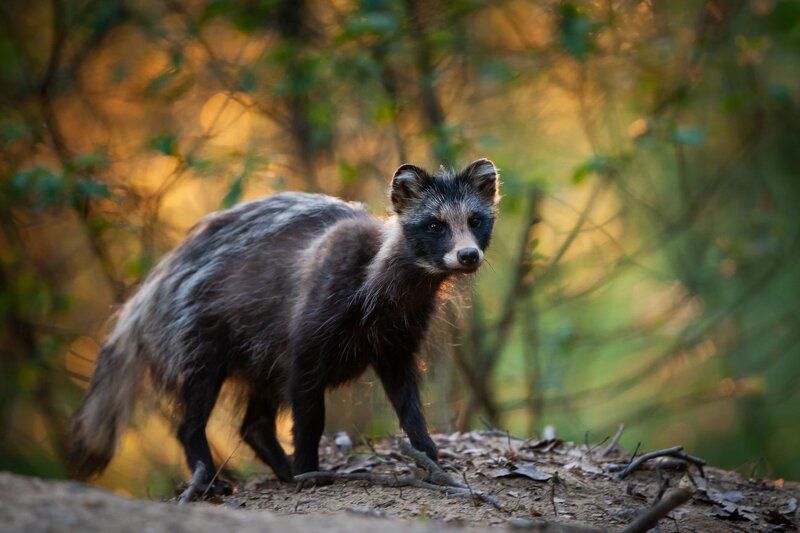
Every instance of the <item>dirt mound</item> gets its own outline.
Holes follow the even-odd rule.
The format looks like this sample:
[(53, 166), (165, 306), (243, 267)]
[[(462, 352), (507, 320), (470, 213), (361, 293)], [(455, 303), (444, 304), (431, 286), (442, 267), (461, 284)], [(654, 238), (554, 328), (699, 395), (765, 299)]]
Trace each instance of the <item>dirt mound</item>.
[[(631, 454), (601, 446), (578, 445), (557, 440), (523, 440), (496, 432), (476, 432), (433, 436), (440, 449), (440, 462), (450, 477), (468, 488), (455, 494), (419, 486), (411, 486), (403, 481), (431, 479), (429, 474), (399, 449), (397, 441), (387, 439), (351, 448), (350, 439), (342, 436), (334, 442), (322, 442), (322, 468), (347, 479), (335, 479), (332, 485), (299, 490), (271, 479), (242, 482), (234, 495), (216, 501), (230, 506), (268, 510), (281, 515), (316, 515), (350, 511), (378, 517), (410, 519), (418, 522), (457, 525), (484, 526), (505, 524), (535, 528), (543, 525), (564, 522), (605, 529), (621, 529), (667, 494), (677, 489), (689, 491), (691, 499), (668, 514), (660, 523), (668, 531), (796, 531), (800, 484), (746, 479), (737, 473), (699, 465), (680, 459), (682, 451), (646, 461), (620, 480), (621, 469), (631, 461)], [(487, 498), (463, 496), (467, 491)]]

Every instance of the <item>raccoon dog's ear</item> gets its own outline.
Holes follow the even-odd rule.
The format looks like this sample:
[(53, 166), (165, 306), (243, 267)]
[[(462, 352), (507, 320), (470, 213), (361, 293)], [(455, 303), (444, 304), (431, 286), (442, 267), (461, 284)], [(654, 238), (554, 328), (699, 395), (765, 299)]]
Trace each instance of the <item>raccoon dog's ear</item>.
[(391, 199), (395, 212), (399, 214), (416, 198), (420, 196), (425, 188), (430, 183), (431, 177), (426, 171), (416, 166), (409, 164), (402, 164), (396, 171), (392, 179), (390, 193)]
[(495, 204), (499, 199), (499, 176), (498, 171), (493, 162), (485, 158), (481, 158), (471, 163), (461, 172), (460, 177), (470, 183), (481, 195), (488, 203)]

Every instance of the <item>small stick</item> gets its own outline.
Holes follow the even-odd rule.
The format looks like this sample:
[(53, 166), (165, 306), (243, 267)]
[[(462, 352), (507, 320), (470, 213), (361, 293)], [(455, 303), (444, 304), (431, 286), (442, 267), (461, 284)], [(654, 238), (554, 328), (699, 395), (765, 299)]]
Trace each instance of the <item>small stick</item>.
[[(652, 466), (647, 464), (643, 464), (638, 468), (652, 468), (666, 470), (686, 470), (687, 466), (687, 462), (679, 457), (665, 456), (659, 461), (655, 462)], [(630, 463), (607, 463), (603, 465), (605, 470), (608, 472), (619, 472), (625, 469)]]
[(375, 457), (382, 462), (390, 462), (387, 458), (377, 452), (370, 438), (367, 437), (360, 433), (359, 432), (360, 440), (365, 446), (370, 449)]
[(638, 441), (635, 449), (631, 457), (630, 461), (633, 461), (636, 457), (641, 447), (641, 441)]
[(453, 479), (437, 464), (424, 453), (414, 448), (409, 442), (401, 438), (397, 439), (398, 445), (404, 454), (414, 459), (417, 465), (429, 472), (431, 481), (438, 485), (443, 485), (465, 489), (469, 487)]
[(625, 427), (624, 423), (621, 423), (618, 428), (616, 433), (609, 444), (603, 450), (600, 454), (601, 457), (605, 457), (615, 450), (618, 445), (624, 431)]
[(674, 447), (655, 451), (644, 454), (636, 458), (631, 460), (627, 467), (618, 474), (618, 479), (623, 479), (642, 464), (651, 459), (664, 456), (672, 456), (676, 453), (683, 451), (683, 445), (679, 445)]
[(669, 492), (666, 496), (653, 506), (633, 520), (623, 531), (623, 533), (645, 533), (656, 526), (659, 520), (676, 508), (683, 504), (690, 499), (691, 495), (689, 492), (683, 489), (677, 489)]
[(239, 448), (242, 442), (242, 439), (240, 439), (235, 447), (225, 460), (221, 464), (208, 484), (206, 488), (201, 497), (205, 497), (208, 492), (218, 477), (219, 474)]
[(396, 472), (393, 472), (392, 474), (394, 478), (398, 483), (397, 487), (398, 487), (399, 492), (399, 496), (401, 500), (406, 500), (403, 496), (402, 486), (400, 485), (399, 484), (399, 480), (398, 476)]
[[(586, 455), (591, 456), (595, 449), (603, 445), (609, 438), (607, 435), (604, 439), (599, 442), (595, 444), (590, 446), (587, 443), (587, 451), (582, 455), (581, 456), (581, 461)], [(588, 431), (587, 434), (588, 436)]]
[(653, 502), (653, 506), (661, 499), (666, 491), (669, 487), (670, 477), (664, 472), (657, 463), (655, 467), (657, 473), (659, 477), (659, 489), (657, 494)]
[(473, 499), (473, 502), (476, 508), (478, 506), (478, 502), (472, 489), (467, 479), (465, 471), (462, 471), (462, 477), (463, 475), (464, 482), (468, 488)]
[(703, 459), (687, 454), (683, 451), (683, 446), (679, 445), (674, 447), (647, 453), (633, 460), (617, 475), (618, 479), (623, 479), (645, 462), (651, 459), (665, 456), (678, 458), (694, 464), (701, 467), (707, 463)]
[(194, 497), (201, 483), (207, 472), (205, 466), (202, 462), (198, 462), (193, 474), (191, 482), (179, 497), (178, 505), (183, 505), (191, 501)]
[(557, 519), (558, 513), (557, 507), (555, 501), (555, 489), (556, 485), (559, 480), (557, 471), (555, 472), (553, 477), (551, 480), (550, 495), (550, 499), (552, 507), (554, 512), (554, 515)]

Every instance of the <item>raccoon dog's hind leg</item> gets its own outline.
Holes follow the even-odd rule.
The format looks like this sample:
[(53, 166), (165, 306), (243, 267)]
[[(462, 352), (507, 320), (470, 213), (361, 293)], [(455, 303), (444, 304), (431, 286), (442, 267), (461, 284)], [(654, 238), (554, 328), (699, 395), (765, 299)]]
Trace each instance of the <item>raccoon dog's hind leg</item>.
[(241, 428), (241, 434), (243, 439), (255, 452), (261, 461), (269, 465), (281, 481), (288, 482), (293, 480), (291, 465), (288, 458), (277, 439), (276, 432), (276, 419), (280, 405), (280, 401), (276, 394), (269, 392), (274, 385), (267, 384), (257, 390), (253, 387)]
[(218, 479), (213, 481), (213, 485), (209, 488), (216, 471), (206, 433), (207, 423), (227, 374), (223, 356), (227, 343), (221, 340), (217, 342), (200, 344), (204, 349), (204, 365), (188, 374), (181, 385), (180, 398), (183, 409), (183, 416), (177, 432), (179, 440), (183, 446), (189, 468), (193, 473), (192, 482), (181, 497), (181, 501), (190, 500), (194, 494), (202, 494), (208, 490), (226, 493), (230, 493), (230, 484)]

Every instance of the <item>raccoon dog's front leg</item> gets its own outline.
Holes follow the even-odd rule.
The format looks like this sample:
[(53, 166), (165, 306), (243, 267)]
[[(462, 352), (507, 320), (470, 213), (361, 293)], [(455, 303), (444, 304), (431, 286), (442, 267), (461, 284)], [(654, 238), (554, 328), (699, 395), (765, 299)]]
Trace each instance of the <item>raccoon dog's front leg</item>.
[(387, 358), (375, 363), (374, 367), (384, 387), (385, 391), (397, 414), (401, 428), (406, 432), (413, 447), (423, 452), (435, 462), (438, 457), (437, 449), (427, 430), (426, 423), (419, 396), (418, 383), (418, 373), (415, 360), (413, 356), (395, 358)]
[(306, 376), (307, 379), (297, 378), (292, 380), (290, 393), (291, 397), (293, 419), (294, 461), (294, 475), (312, 471), (317, 471), (319, 467), (318, 448), (325, 425), (324, 384), (318, 383), (316, 377), (300, 371), (300, 376)]

